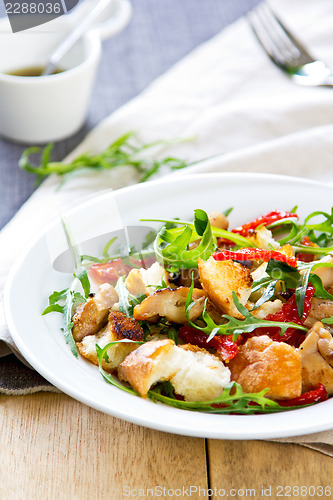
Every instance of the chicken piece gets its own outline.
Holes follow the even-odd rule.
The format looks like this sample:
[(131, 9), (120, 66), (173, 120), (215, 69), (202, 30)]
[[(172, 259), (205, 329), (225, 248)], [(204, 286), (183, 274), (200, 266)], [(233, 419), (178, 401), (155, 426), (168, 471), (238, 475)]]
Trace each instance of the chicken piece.
[(230, 380), (230, 372), (219, 359), (205, 350), (192, 345), (176, 346), (171, 339), (147, 342), (126, 357), (119, 367), (118, 373), (119, 379), (128, 381), (132, 386), (142, 397), (146, 397), (151, 386), (158, 382), (169, 380), (177, 393), (183, 395), (186, 401), (200, 401), (209, 400), (219, 396)]
[(333, 316), (333, 300), (325, 299), (321, 299), (316, 297), (312, 297), (311, 306), (310, 310), (309, 315), (304, 323), (305, 327), (312, 327), (316, 322), (329, 317)]
[[(135, 306), (133, 315), (136, 320), (154, 322), (158, 321), (159, 317), (165, 317), (168, 321), (179, 324), (182, 324), (187, 322), (185, 315), (185, 304), (190, 289), (186, 287), (180, 287), (175, 289), (167, 288), (157, 290), (139, 304)], [(204, 308), (204, 303), (207, 296), (204, 290), (198, 289), (193, 289), (192, 299), (197, 303), (191, 308), (190, 315), (191, 322), (199, 317), (202, 313)]]
[(220, 359), (210, 353), (205, 349), (189, 344), (178, 347), (184, 351), (181, 358), (181, 365), (178, 371), (170, 380), (177, 394), (184, 396), (186, 401), (208, 401), (217, 398), (222, 394), (223, 390), (230, 381), (230, 370), (224, 365)]
[(239, 263), (231, 260), (223, 261), (216, 261), (212, 256), (205, 262), (199, 258), (198, 265), (201, 283), (213, 304), (223, 313), (229, 314), (236, 318), (243, 318), (243, 315), (239, 313), (233, 301), (232, 295), (232, 291), (235, 292), (241, 304), (245, 305), (247, 302), (251, 293), (252, 277), (249, 269), (244, 267)]
[(170, 338), (165, 340), (151, 341), (144, 344), (128, 355), (120, 365), (118, 371), (118, 376), (120, 380), (128, 381), (133, 388), (143, 397), (146, 398), (150, 387), (159, 381), (165, 381), (170, 379), (177, 371), (180, 364), (181, 351)]
[[(327, 288), (333, 286), (333, 267), (319, 267), (313, 271), (313, 273), (320, 277), (322, 281), (324, 288)], [(317, 262), (320, 263), (328, 263), (333, 264), (333, 256), (330, 254), (324, 257)]]
[[(96, 365), (99, 365), (96, 349), (96, 343), (102, 348), (111, 342), (122, 340), (144, 341), (144, 332), (138, 323), (131, 318), (126, 317), (122, 312), (111, 312), (109, 316), (109, 321), (106, 327), (97, 334), (84, 337), (82, 341), (76, 344), (81, 355)], [(117, 368), (127, 355), (134, 350), (138, 348), (138, 344), (126, 342), (115, 344), (108, 349), (107, 353), (109, 361), (103, 359), (102, 366), (106, 371), (112, 371)]]
[(99, 287), (99, 292), (85, 302), (81, 304), (77, 307), (72, 319), (73, 323), (73, 329), (72, 331), (74, 340), (77, 342), (81, 341), (86, 336), (95, 334), (106, 325), (109, 312), (109, 310), (118, 300), (118, 294), (112, 285), (105, 283)]
[(251, 338), (243, 345), (239, 347), (239, 352), (237, 356), (229, 362), (228, 366), (231, 371), (231, 379), (240, 384), (245, 392), (259, 392), (267, 388), (269, 389), (267, 396), (273, 399), (281, 400), (294, 398), (301, 395), (302, 387), (302, 369), (300, 353), (293, 347), (285, 343), (272, 341), (268, 336), (264, 335)]
[(214, 211), (209, 214), (209, 221), (211, 225), (212, 226), (220, 229), (227, 230), (229, 226), (229, 223), (225, 215), (217, 211)]
[(332, 336), (329, 331), (325, 329), (324, 325), (320, 322), (316, 322), (313, 327), (309, 330), (305, 339), (299, 348), (302, 361), (302, 370), (303, 392), (310, 390), (317, 386), (320, 383), (324, 385), (326, 390), (329, 395), (333, 395), (333, 370), (332, 366), (333, 356), (333, 341)]
[(271, 246), (272, 247), (276, 250), (280, 248), (280, 244), (272, 237), (272, 232), (265, 227), (264, 226), (260, 228), (255, 230), (248, 235), (248, 239), (249, 239), (254, 242), (257, 247), (263, 249), (267, 250), (271, 250)]
[(165, 277), (165, 271), (163, 267), (159, 265), (160, 264), (156, 262), (146, 270), (145, 268), (137, 269), (132, 269), (125, 280), (125, 284), (129, 292), (133, 295), (147, 295), (151, 294), (155, 292), (157, 286), (161, 286), (162, 281)]

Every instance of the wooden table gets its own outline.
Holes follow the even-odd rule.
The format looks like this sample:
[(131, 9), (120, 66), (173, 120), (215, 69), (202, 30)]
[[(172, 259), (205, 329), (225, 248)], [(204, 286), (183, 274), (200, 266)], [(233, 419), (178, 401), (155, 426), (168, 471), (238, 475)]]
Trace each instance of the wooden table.
[[(160, 498), (207, 498), (199, 488), (217, 490), (211, 498), (223, 498), (223, 489), (226, 497), (239, 498), (277, 498), (278, 486), (321, 486), (332, 485), (332, 459), (319, 453), (297, 445), (252, 441), (222, 441), (183, 437), (155, 431), (124, 422), (98, 412), (62, 394), (39, 393), (27, 396), (0, 396), (1, 441), (0, 445), (1, 469), (0, 500), (18, 500), (43, 499), (68, 500), (140, 498), (157, 498), (160, 491)], [(291, 495), (291, 498), (317, 498), (309, 494), (302, 496)], [(146, 489), (155, 489), (155, 497)], [(263, 485), (267, 496), (261, 495)]]

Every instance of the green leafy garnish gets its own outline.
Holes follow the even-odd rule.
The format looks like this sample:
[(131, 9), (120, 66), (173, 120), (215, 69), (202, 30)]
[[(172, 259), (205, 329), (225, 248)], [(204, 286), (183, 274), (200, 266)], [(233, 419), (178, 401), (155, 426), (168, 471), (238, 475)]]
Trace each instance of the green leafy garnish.
[[(288, 328), (293, 328), (307, 332), (308, 329), (293, 322), (285, 322), (271, 321), (257, 318), (250, 313), (245, 306), (241, 304), (235, 292), (232, 291), (233, 301), (237, 309), (244, 317), (244, 319), (238, 319), (226, 314), (222, 316), (224, 318), (229, 321), (220, 325), (216, 324), (209, 315), (206, 310), (206, 302), (201, 318), (195, 323), (190, 320), (190, 312), (195, 303), (192, 298), (194, 283), (193, 280), (185, 303), (185, 315), (190, 325), (195, 328), (207, 334), (207, 343), (216, 335), (233, 335), (234, 341), (241, 333), (249, 333), (258, 328), (264, 328), (277, 327), (281, 329), (281, 336), (285, 333)], [(205, 326), (201, 326), (200, 322), (204, 322)]]
[(322, 319), (321, 322), (327, 324), (333, 324), (333, 316), (330, 316), (332, 317)]
[(125, 276), (121, 276), (118, 280), (115, 289), (117, 291), (119, 299), (119, 307), (120, 311), (124, 313), (128, 317), (133, 317), (133, 311), (134, 307), (142, 302), (146, 297), (145, 295), (135, 296), (130, 294), (125, 284)]
[(87, 272), (84, 268), (77, 276), (74, 272), (74, 277), (78, 278), (81, 283), (84, 293), (85, 298), (86, 300), (89, 296), (90, 292), (90, 283)]
[(116, 341), (108, 343), (105, 347), (101, 348), (98, 344), (95, 345), (99, 364), (99, 370), (102, 376), (107, 382), (120, 389), (126, 392), (134, 395), (139, 396), (139, 394), (131, 388), (127, 387), (123, 385), (113, 376), (105, 371), (102, 366), (103, 358), (106, 362), (110, 362), (107, 355), (109, 348), (116, 344), (123, 343), (132, 343), (140, 345), (145, 342), (128, 340), (123, 339), (125, 340)]
[[(53, 292), (49, 297), (49, 305), (42, 313), (43, 316), (52, 312), (57, 312), (63, 314), (64, 318), (64, 325), (62, 329), (66, 342), (70, 347), (73, 354), (78, 358), (78, 352), (72, 333), (73, 326), (72, 317), (74, 309), (76, 308), (78, 304), (86, 302), (86, 298), (79, 292), (75, 291), (77, 280), (75, 279), (69, 287), (59, 292)], [(85, 291), (89, 296), (90, 284), (89, 288), (82, 275), (81, 278), (85, 284)]]
[[(219, 397), (209, 401), (199, 402), (192, 402), (182, 401), (175, 398), (172, 385), (168, 382), (165, 382), (148, 391), (148, 397), (154, 402), (161, 402), (170, 406), (181, 409), (210, 413), (223, 414), (238, 413), (243, 414), (266, 413), (281, 411), (287, 411), (293, 409), (292, 407), (282, 407), (276, 402), (264, 396), (270, 389), (266, 389), (258, 393), (245, 393), (239, 384), (232, 382), (227, 385)], [(128, 340), (122, 340), (109, 343), (105, 347), (101, 348), (96, 343), (96, 349), (99, 365), (100, 372), (105, 381), (117, 388), (132, 395), (140, 397), (136, 391), (129, 387), (122, 384), (112, 375), (106, 372), (102, 366), (103, 358), (108, 362), (107, 352), (112, 345), (120, 343), (129, 342), (135, 343), (139, 345), (144, 342), (135, 342)]]
[[(216, 247), (207, 213), (203, 210), (195, 209), (194, 228), (186, 224), (180, 233), (176, 237), (173, 229), (168, 230), (164, 226), (159, 232), (155, 241), (155, 253), (158, 260), (162, 261), (165, 267), (170, 269), (191, 268), (197, 267), (199, 258), (207, 260), (214, 251)], [(200, 243), (194, 248), (189, 251), (188, 246), (192, 239), (194, 230), (198, 240), (201, 237)]]
[[(173, 144), (177, 142), (182, 142), (190, 139), (163, 141), (158, 141), (146, 144), (141, 143), (133, 132), (129, 132), (120, 137), (116, 140), (105, 150), (100, 153), (94, 155), (87, 153), (80, 155), (69, 163), (51, 161), (51, 153), (53, 148), (53, 144), (48, 144), (42, 152), (40, 147), (32, 147), (25, 150), (22, 155), (19, 161), (19, 167), (23, 170), (29, 173), (35, 174), (39, 183), (44, 178), (52, 174), (63, 176), (85, 169), (92, 169), (96, 171), (103, 170), (108, 170), (124, 166), (130, 166), (135, 169), (139, 177), (139, 182), (145, 182), (163, 167), (167, 167), (172, 170), (176, 170), (184, 168), (190, 164), (180, 158), (168, 157), (159, 160), (147, 157), (144, 153), (149, 150), (157, 146)], [(32, 165), (29, 155), (41, 153), (41, 163), (39, 166)]]
[(235, 382), (230, 382), (224, 389), (222, 393), (219, 397), (209, 401), (199, 402), (194, 402), (182, 401), (170, 396), (171, 392), (168, 386), (167, 391), (168, 396), (162, 394), (163, 389), (163, 385), (158, 386), (154, 389), (149, 391), (148, 395), (150, 399), (155, 402), (160, 402), (177, 408), (194, 411), (218, 414), (231, 414), (233, 413), (242, 414), (266, 413), (289, 410), (292, 408), (286, 408), (282, 407), (276, 402), (264, 396), (270, 389), (266, 389), (258, 393), (244, 393), (240, 385)]

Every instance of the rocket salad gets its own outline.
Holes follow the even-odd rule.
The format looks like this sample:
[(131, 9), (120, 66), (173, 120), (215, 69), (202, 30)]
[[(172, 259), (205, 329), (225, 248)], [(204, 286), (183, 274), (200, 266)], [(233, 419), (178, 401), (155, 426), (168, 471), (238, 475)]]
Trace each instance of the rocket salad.
[(50, 295), (49, 304), (43, 314), (58, 312), (64, 314), (64, 335), (74, 355), (81, 355), (97, 366), (106, 381), (126, 392), (179, 408), (202, 412), (245, 414), (278, 412), (323, 401), (333, 394), (333, 342), (331, 330), (333, 321), (333, 213), (313, 212), (300, 222), (296, 207), (289, 212), (274, 210), (236, 228), (229, 229), (228, 217), (231, 211), (207, 213), (200, 209), (195, 210), (193, 221), (169, 220), (153, 220), (163, 225), (154, 239), (143, 252), (132, 251), (126, 259), (111, 254), (115, 241), (107, 242), (102, 257), (81, 256), (83, 270), (68, 288)]

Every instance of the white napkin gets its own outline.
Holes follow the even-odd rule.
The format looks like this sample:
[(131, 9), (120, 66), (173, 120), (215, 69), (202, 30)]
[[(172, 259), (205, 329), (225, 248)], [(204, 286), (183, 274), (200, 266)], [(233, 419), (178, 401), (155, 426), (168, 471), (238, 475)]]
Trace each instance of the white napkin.
[[(74, 156), (81, 152), (101, 150), (120, 135), (131, 130), (137, 130), (144, 141), (195, 136), (195, 141), (168, 148), (168, 153), (193, 161), (214, 156), (215, 158), (181, 172), (181, 176), (191, 172), (223, 171), (266, 172), (294, 175), (333, 182), (332, 162), (333, 154), (333, 89), (297, 87), (277, 68), (272, 64), (258, 43), (245, 19), (241, 19), (217, 36), (194, 51), (151, 85), (146, 91), (103, 121), (70, 156)], [(60, 191), (54, 191), (59, 181), (51, 177), (37, 190), (0, 234), (0, 288), (4, 283), (10, 266), (32, 236), (39, 231), (69, 203), (77, 202), (85, 195), (95, 193), (107, 187), (118, 188), (137, 181), (130, 168), (119, 171), (84, 174), (71, 179)], [(311, 52), (324, 60), (333, 68), (333, 3), (329, 0), (304, 1), (300, 0), (281, 0), (272, 3), (273, 7), (308, 46)], [(292, 438), (286, 441), (302, 443), (333, 456), (333, 431), (300, 438)], [(0, 316), (0, 338), (12, 345), (4, 321)]]

